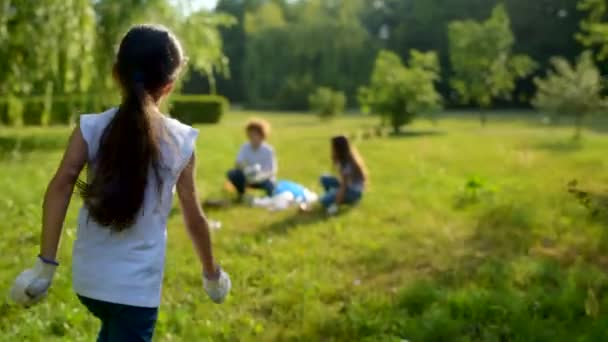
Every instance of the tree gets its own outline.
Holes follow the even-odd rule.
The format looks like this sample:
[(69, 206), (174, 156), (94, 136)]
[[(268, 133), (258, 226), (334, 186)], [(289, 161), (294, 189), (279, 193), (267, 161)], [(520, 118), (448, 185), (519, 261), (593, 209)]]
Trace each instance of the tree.
[(441, 106), (442, 98), (435, 88), (435, 84), (439, 79), (440, 69), (436, 52), (423, 53), (413, 49), (410, 53), (409, 65), (404, 65), (398, 55), (389, 51), (381, 51), (376, 60), (369, 86), (360, 88), (359, 99), (364, 110), (380, 115), (382, 124), (390, 124), (393, 129), (394, 133), (398, 134), (402, 126), (410, 123), (417, 115), (439, 110)]
[(375, 49), (367, 32), (358, 19), (361, 0), (341, 0), (331, 1), (309, 0), (308, 1), (290, 2), (286, 12), (283, 6), (270, 2), (247, 14), (246, 58), (243, 65), (243, 77), (246, 88), (246, 97), (249, 103), (258, 107), (269, 107), (296, 110), (306, 110), (308, 106), (308, 95), (321, 85), (344, 91), (348, 99), (354, 99), (358, 86), (368, 79), (375, 53)]
[[(207, 77), (210, 83), (211, 92), (215, 91), (215, 73), (227, 73), (228, 63), (222, 51), (222, 41), (219, 28), (232, 25), (235, 20), (229, 16), (212, 14), (205, 11), (193, 12), (183, 11), (191, 6), (191, 0), (150, 0), (146, 1), (138, 0), (126, 0), (122, 1), (108, 0), (100, 0), (95, 2), (95, 12), (98, 21), (97, 32), (96, 62), (100, 73), (97, 84), (104, 92), (113, 89), (114, 85), (109, 71), (114, 60), (115, 46), (127, 29), (136, 22), (149, 21), (165, 25), (171, 29), (180, 39), (189, 58), (188, 71), (198, 72)], [(190, 75), (187, 71), (186, 78)]]
[[(38, 1), (24, 0), (17, 5), (8, 1), (0, 1), (0, 94), (12, 99), (8, 102), (15, 105), (16, 99), (31, 95), (76, 94), (88, 91), (92, 83), (94, 61), (92, 57), (95, 35), (95, 19), (90, 0), (65, 1), (61, 0), (47, 0), (42, 6)], [(10, 117), (11, 124), (21, 122), (21, 113), (16, 113), (11, 109), (22, 106), (9, 106), (8, 112), (0, 115)], [(37, 100), (37, 112), (49, 111), (48, 104), (46, 110), (40, 107), (43, 101)], [(38, 121), (47, 121), (39, 115)]]
[[(368, 31), (383, 48), (396, 52), (402, 59), (406, 59), (411, 48), (426, 51), (437, 51), (442, 68), (442, 79), (437, 87), (446, 97), (450, 95), (449, 79), (452, 74), (449, 55), (449, 41), (445, 29), (449, 22), (462, 19), (483, 20), (489, 16), (496, 5), (503, 2), (511, 18), (511, 27), (516, 38), (513, 47), (513, 51), (527, 54), (543, 66), (548, 63), (550, 57), (558, 55), (573, 58), (580, 53), (580, 48), (576, 40), (570, 38), (578, 31), (581, 14), (576, 8), (576, 1), (570, 0), (448, 0), (371, 0), (365, 2), (365, 8), (361, 13), (361, 21)], [(514, 99), (508, 103), (502, 102), (501, 105), (527, 105), (535, 90), (531, 79), (525, 79), (517, 83)]]
[(491, 106), (495, 98), (509, 98), (514, 90), (516, 85), (515, 81), (528, 75), (535, 69), (535, 62), (526, 55), (513, 55), (514, 36), (510, 28), (510, 21), (504, 6), (500, 5), (494, 9), (490, 18), (482, 23), (470, 20), (460, 21), (455, 21), (449, 24), (448, 33), (450, 44), (450, 58), (453, 71), (453, 76), (450, 83), (463, 104), (473, 104), (480, 107), (480, 121), (483, 126), (487, 122), (486, 109)]
[[(213, 74), (227, 72), (227, 62), (222, 52), (222, 43), (218, 28), (231, 23), (230, 17), (203, 12), (184, 11), (193, 0), (68, 0), (47, 0), (43, 2), (31, 0), (12, 1), (0, 0), (0, 96), (5, 98), (0, 105), (0, 120), (20, 123), (23, 110), (27, 114), (34, 113), (37, 117), (27, 123), (66, 122), (79, 111), (98, 110), (102, 107), (115, 104), (118, 93), (111, 75), (111, 69), (114, 62), (117, 42), (130, 26), (139, 22), (156, 22), (168, 26), (180, 37), (190, 61), (188, 70), (206, 75), (213, 89)], [(40, 114), (56, 113), (61, 112), (58, 118)]]
[(586, 46), (591, 47), (598, 46), (600, 49), (598, 56), (600, 60), (608, 59), (608, 21), (606, 21), (606, 15), (608, 15), (608, 3), (604, 0), (580, 0), (579, 5), (579, 10), (587, 11), (589, 14), (588, 18), (582, 21), (581, 24), (582, 33), (577, 35), (578, 40)]
[(545, 78), (536, 78), (535, 80), (538, 90), (533, 102), (534, 106), (544, 112), (556, 115), (570, 115), (575, 117), (575, 130), (574, 139), (580, 139), (582, 130), (582, 125), (586, 116), (602, 109), (608, 108), (608, 101), (602, 97), (602, 79), (601, 74), (594, 63), (592, 53), (586, 50), (578, 59), (576, 65), (571, 65), (566, 59), (559, 57), (553, 58), (551, 62), (554, 70), (549, 71)]

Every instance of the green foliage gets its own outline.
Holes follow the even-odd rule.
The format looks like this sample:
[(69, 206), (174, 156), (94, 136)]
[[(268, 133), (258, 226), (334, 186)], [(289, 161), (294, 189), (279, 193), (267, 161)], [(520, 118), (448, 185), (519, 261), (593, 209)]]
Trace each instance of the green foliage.
[(313, 0), (298, 2), (284, 7), (269, 1), (248, 11), (245, 16), (245, 44), (242, 72), (245, 96), (248, 103), (257, 107), (264, 107), (303, 110), (308, 109), (308, 97), (319, 85), (343, 90), (348, 98), (354, 98), (358, 86), (366, 81), (376, 51), (369, 34), (358, 19), (361, 0), (330, 2)]
[(468, 179), (457, 195), (455, 201), (455, 209), (462, 209), (475, 204), (482, 203), (490, 203), (490, 201), (494, 200), (494, 196), (498, 191), (497, 187), (488, 183), (488, 182), (479, 176), (475, 176)]
[(371, 78), (369, 86), (361, 88), (359, 92), (359, 100), (364, 110), (380, 115), (383, 124), (389, 123), (396, 133), (402, 126), (410, 123), (418, 115), (437, 111), (441, 108), (442, 98), (435, 88), (435, 84), (439, 78), (440, 69), (436, 54), (432, 52), (425, 53), (413, 50), (410, 53), (409, 65), (404, 66), (398, 55), (388, 51), (382, 51), (378, 54)]
[[(495, 98), (509, 98), (516, 87), (516, 80), (528, 76), (536, 67), (535, 62), (526, 55), (513, 55), (514, 37), (510, 27), (510, 19), (503, 5), (499, 5), (494, 9), (490, 18), (482, 23), (471, 20), (455, 21), (449, 24), (448, 33), (450, 44), (450, 59), (454, 74), (451, 80), (451, 85), (463, 104), (474, 104), (484, 109), (489, 108)], [(481, 116), (481, 123), (485, 125), (485, 116)]]
[(222, 117), (228, 110), (228, 102), (223, 96), (215, 96), (193, 95), (189, 96), (185, 95), (177, 96), (171, 101), (171, 108), (170, 112), (172, 116), (186, 124), (215, 124), (219, 123)]
[(578, 40), (587, 47), (599, 47), (600, 49), (598, 56), (600, 60), (604, 60), (608, 58), (608, 22), (605, 17), (608, 13), (608, 4), (603, 0), (579, 0), (579, 9), (588, 12), (588, 18), (587, 18), (581, 22), (581, 26), (582, 32), (576, 36)]
[[(4, 105), (2, 122), (13, 124), (48, 124), (69, 123), (80, 113), (102, 110), (104, 105), (116, 105), (116, 102), (107, 104), (106, 97), (116, 100), (119, 92), (111, 75), (116, 45), (129, 27), (134, 24), (149, 21), (164, 24), (178, 35), (189, 59), (187, 76), (193, 71), (208, 76), (211, 92), (215, 91), (214, 73), (228, 74), (227, 61), (222, 52), (222, 42), (218, 28), (232, 25), (235, 21), (229, 16), (212, 14), (206, 11), (186, 12), (185, 8), (191, 5), (189, 0), (153, 0), (149, 1), (133, 0), (118, 1), (112, 0), (91, 1), (87, 0), (48, 0), (43, 3), (27, 0), (17, 6), (5, 1), (0, 1), (0, 97), (15, 98)], [(175, 87), (180, 88), (180, 82)]]
[(92, 85), (93, 69), (92, 55), (95, 38), (95, 15), (88, 0), (76, 0), (72, 1), (54, 0), (45, 1), (43, 6), (37, 1), (25, 0), (16, 5), (6, 1), (0, 2), (0, 93), (4, 96), (20, 96), (44, 93), (49, 86), (56, 93), (69, 93), (86, 91)]
[(282, 8), (277, 4), (273, 2), (265, 2), (254, 12), (245, 13), (244, 24), (245, 33), (252, 34), (269, 29), (284, 27), (287, 23), (284, 17)]
[(551, 62), (554, 70), (550, 70), (545, 78), (536, 78), (537, 93), (533, 101), (534, 106), (545, 113), (562, 116), (575, 116), (576, 126), (575, 138), (580, 138), (583, 120), (588, 115), (607, 108), (608, 102), (602, 95), (602, 77), (593, 60), (592, 52), (587, 51), (582, 54), (575, 65), (571, 65), (566, 59), (558, 57), (553, 58)]
[(344, 113), (346, 102), (346, 97), (344, 93), (340, 91), (337, 91), (327, 87), (318, 87), (316, 91), (309, 96), (309, 107), (323, 119), (331, 118)]

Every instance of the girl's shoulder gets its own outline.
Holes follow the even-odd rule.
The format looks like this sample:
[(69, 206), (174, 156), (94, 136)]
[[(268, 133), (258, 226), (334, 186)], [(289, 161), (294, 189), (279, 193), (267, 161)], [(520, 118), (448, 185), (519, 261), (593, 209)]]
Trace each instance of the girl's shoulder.
[[(164, 128), (166, 140), (162, 150), (165, 150), (165, 157), (172, 160), (172, 164), (179, 165), (183, 169), (183, 163), (188, 161), (194, 151), (199, 132), (198, 130), (173, 118), (163, 115)], [(179, 152), (176, 154), (173, 152)]]
[(118, 108), (112, 108), (100, 113), (84, 114), (80, 115), (79, 122), (80, 126), (86, 128), (95, 128), (99, 126), (106, 126), (112, 119), (118, 110)]
[(91, 153), (96, 149), (97, 142), (101, 135), (112, 119), (117, 112), (117, 108), (112, 108), (102, 113), (86, 114), (80, 115), (79, 120), (79, 125), (81, 133), (85, 141), (88, 145)]
[(176, 119), (163, 115), (164, 126), (169, 133), (177, 137), (184, 136), (190, 136), (196, 134), (198, 134), (198, 130), (189, 125), (183, 123)]

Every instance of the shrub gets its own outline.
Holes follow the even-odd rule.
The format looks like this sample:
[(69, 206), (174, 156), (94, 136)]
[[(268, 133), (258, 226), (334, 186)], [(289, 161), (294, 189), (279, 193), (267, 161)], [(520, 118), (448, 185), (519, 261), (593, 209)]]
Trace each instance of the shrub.
[(442, 98), (435, 88), (435, 83), (439, 80), (440, 66), (436, 52), (423, 53), (413, 49), (410, 53), (410, 59), (408, 65), (404, 65), (399, 56), (389, 51), (381, 51), (376, 60), (369, 86), (359, 88), (359, 101), (365, 112), (371, 112), (380, 116), (382, 125), (389, 123), (393, 129), (395, 133), (399, 133), (401, 126), (411, 123), (415, 116), (421, 114), (431, 113), (441, 108)]
[(170, 112), (173, 117), (187, 124), (215, 124), (220, 122), (222, 115), (226, 113), (228, 109), (228, 103), (227, 99), (221, 96), (209, 95), (182, 95), (180, 96), (176, 96), (172, 99)]
[(340, 91), (336, 91), (330, 88), (324, 87), (318, 87), (316, 91), (309, 96), (309, 103), (310, 109), (320, 116), (323, 119), (331, 118), (343, 113), (345, 109), (346, 101), (346, 97), (344, 93)]

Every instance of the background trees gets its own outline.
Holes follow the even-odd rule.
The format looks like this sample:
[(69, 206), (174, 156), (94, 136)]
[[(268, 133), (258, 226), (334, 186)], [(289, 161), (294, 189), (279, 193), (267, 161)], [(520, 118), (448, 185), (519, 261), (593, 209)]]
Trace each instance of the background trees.
[[(320, 86), (328, 86), (345, 92), (351, 106), (355, 103), (356, 89), (369, 79), (375, 57), (380, 49), (392, 51), (403, 59), (407, 59), (411, 49), (437, 52), (442, 72), (438, 87), (448, 106), (460, 105), (451, 96), (449, 80), (453, 72), (450, 60), (447, 26), (451, 21), (474, 20), (478, 21), (489, 17), (494, 7), (502, 2), (511, 19), (509, 24), (513, 35), (512, 53), (529, 55), (537, 62), (540, 69), (546, 68), (552, 56), (559, 55), (573, 60), (580, 52), (580, 47), (574, 38), (585, 12), (578, 11), (576, 2), (571, 0), (550, 0), (538, 1), (516, 0), (451, 0), (394, 0), (354, 1), (336, 0), (328, 1), (304, 0), (295, 2), (279, 0), (220, 0), (217, 9), (231, 14), (240, 21), (236, 26), (221, 29), (230, 63), (231, 78), (219, 80), (218, 90), (232, 100), (249, 106), (290, 109), (305, 108), (308, 93)], [(275, 4), (272, 16), (282, 17), (282, 24), (264, 32), (245, 29), (245, 18), (249, 13), (251, 19), (264, 14), (268, 20), (269, 13), (259, 8), (266, 3)], [(511, 99), (498, 101), (499, 106), (527, 106), (535, 91), (531, 76), (515, 83), (514, 95)]]
[(32, 124), (68, 122), (75, 113), (92, 110), (115, 104), (118, 95), (111, 76), (111, 70), (117, 42), (133, 23), (150, 22), (165, 24), (179, 35), (189, 57), (187, 76), (192, 71), (205, 76), (210, 89), (214, 89), (214, 74), (227, 72), (227, 62), (222, 51), (222, 42), (218, 28), (234, 22), (228, 16), (209, 13), (187, 11), (191, 0), (127, 0), (123, 1), (103, 0), (49, 0), (42, 3), (32, 0), (15, 1), (1, 0), (0, 5), (0, 121), (16, 124), (25, 121)]
[[(357, 0), (219, 0), (215, 11), (194, 10), (195, 0), (48, 0), (43, 3), (31, 0), (0, 0), (0, 113), (23, 111), (23, 106), (37, 106), (50, 113), (49, 106), (103, 107), (116, 101), (110, 71), (116, 43), (125, 30), (134, 23), (151, 21), (169, 25), (180, 37), (191, 60), (180, 93), (218, 93), (244, 106), (256, 108), (305, 110), (310, 96), (318, 88), (325, 87), (344, 93), (349, 107), (356, 107), (359, 88), (369, 82), (379, 50), (390, 51), (403, 60), (408, 60), (411, 50), (436, 52), (440, 73), (435, 85), (446, 107), (527, 107), (537, 88), (532, 78), (542, 76), (553, 56), (561, 56), (570, 61), (580, 54), (583, 46), (589, 47), (600, 59), (608, 56), (607, 4), (601, 0), (549, 0), (538, 1), (518, 0), (375, 0), (371, 1)], [(110, 96), (82, 98), (79, 94), (110, 94)], [(65, 121), (45, 115), (39, 121)], [(531, 57), (539, 67), (531, 74)]]
[(586, 116), (607, 108), (608, 100), (602, 96), (602, 76), (594, 63), (591, 51), (586, 51), (580, 56), (575, 64), (570, 64), (566, 59), (559, 57), (552, 59), (553, 70), (550, 70), (545, 78), (535, 78), (538, 91), (533, 101), (534, 106), (546, 113), (559, 116), (571, 116), (575, 118), (575, 131), (574, 138), (578, 140), (581, 136), (582, 123)]
[(535, 62), (526, 55), (513, 55), (514, 36), (510, 28), (510, 20), (504, 7), (500, 5), (494, 9), (490, 18), (482, 22), (478, 22), (471, 20), (453, 22), (449, 24), (450, 58), (453, 75), (450, 82), (461, 103), (477, 105), (480, 109), (480, 121), (483, 126), (486, 122), (486, 111), (492, 104), (494, 99), (500, 97), (508, 99), (512, 94), (516, 86), (516, 80), (525, 77), (531, 73), (535, 66)]
[(580, 0), (579, 5), (579, 9), (588, 13), (588, 17), (581, 22), (581, 26), (582, 32), (577, 37), (585, 46), (592, 47), (598, 47), (599, 51), (598, 55), (599, 59), (604, 60), (608, 58), (608, 23), (606, 20), (606, 16), (608, 13), (608, 3), (602, 0)]

